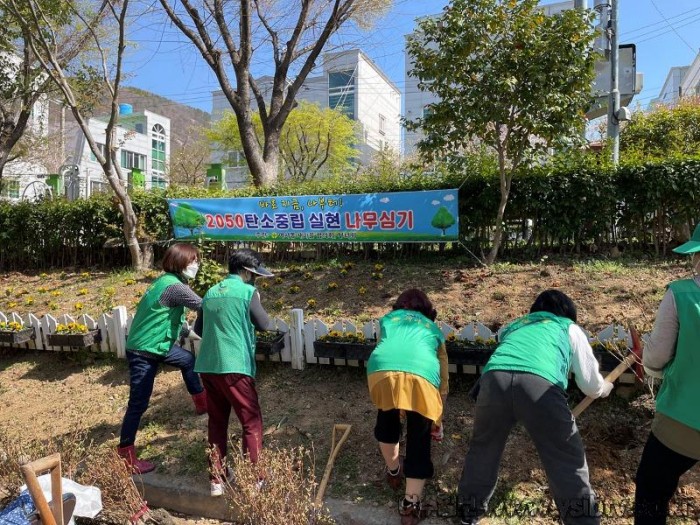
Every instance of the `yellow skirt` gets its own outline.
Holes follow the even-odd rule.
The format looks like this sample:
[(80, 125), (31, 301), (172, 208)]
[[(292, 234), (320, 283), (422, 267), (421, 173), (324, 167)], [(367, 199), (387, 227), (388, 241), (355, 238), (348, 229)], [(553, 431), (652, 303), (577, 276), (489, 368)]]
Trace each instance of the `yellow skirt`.
[(387, 410), (396, 409), (414, 411), (439, 424), (443, 413), (443, 404), (439, 391), (435, 386), (425, 379), (416, 375), (404, 372), (376, 372), (368, 376), (368, 383), (370, 398), (375, 406), (381, 410)]

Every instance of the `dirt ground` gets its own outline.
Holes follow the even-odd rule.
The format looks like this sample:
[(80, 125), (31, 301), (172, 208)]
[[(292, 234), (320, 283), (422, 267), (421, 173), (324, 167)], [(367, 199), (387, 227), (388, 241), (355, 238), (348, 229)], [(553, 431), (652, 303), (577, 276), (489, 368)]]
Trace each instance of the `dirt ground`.
[[(581, 324), (594, 332), (614, 321), (631, 321), (648, 330), (667, 282), (687, 274), (685, 267), (674, 264), (633, 264), (597, 262), (571, 265), (500, 265), (492, 270), (444, 268), (444, 264), (403, 265), (388, 263), (379, 271), (371, 263), (357, 263), (343, 276), (340, 262), (315, 271), (312, 267), (276, 268), (284, 281), (261, 291), (265, 305), (284, 301), (284, 310), (316, 299), (315, 315), (331, 322), (345, 317), (360, 322), (384, 314), (401, 290), (417, 284), (426, 290), (437, 305), (441, 319), (458, 327), (475, 318), (494, 328), (526, 311), (538, 291), (557, 286), (571, 295), (579, 306)], [(299, 373), (280, 363), (259, 363), (258, 386), (267, 430), (266, 447), (285, 447), (302, 444), (314, 449), (320, 478), (328, 456), (333, 423), (352, 423), (352, 434), (336, 462), (328, 496), (393, 507), (396, 497), (383, 484), (381, 459), (372, 435), (375, 412), (367, 397), (364, 369), (314, 365)], [(115, 445), (128, 397), (126, 362), (101, 356), (85, 359), (73, 355), (0, 349), (0, 432), (14, 439), (45, 439), (86, 427), (95, 442)], [(633, 478), (653, 416), (653, 400), (643, 388), (628, 401), (617, 396), (596, 402), (579, 420), (594, 485), (610, 523), (627, 523), (634, 492)], [(167, 368), (158, 375), (153, 397), (136, 442), (143, 455), (157, 463), (160, 472), (181, 476), (206, 477), (206, 416), (197, 417), (178, 372)], [(495, 516), (484, 525), (507, 523), (554, 523), (545, 476), (534, 448), (523, 429), (514, 430), (505, 452), (493, 506)], [(429, 484), (427, 500), (447, 515), (453, 511), (451, 502), (469, 442), (474, 407), (466, 398), (475, 376), (451, 376), (451, 393), (446, 406), (446, 439), (432, 448), (437, 477)], [(0, 276), (0, 297), (8, 297), (6, 290), (31, 290), (36, 297), (39, 286), (62, 291), (61, 304), (68, 305), (82, 298), (85, 311), (97, 304), (104, 288), (116, 287), (114, 299), (117, 303), (145, 286), (152, 276), (92, 272), (89, 276), (52, 274), (47, 276), (14, 274)], [(674, 504), (674, 511), (685, 516), (700, 516), (700, 472), (697, 468), (686, 475)], [(505, 519), (515, 508), (546, 517)], [(34, 304), (12, 310), (41, 312), (37, 299)], [(234, 441), (240, 436), (240, 427), (233, 419), (231, 429)], [(383, 272), (382, 280), (371, 280), (371, 272)], [(572, 405), (582, 396), (571, 389)], [(288, 294), (290, 286), (300, 286), (300, 293)], [(89, 286), (89, 294), (75, 295), (81, 288)], [(339, 288), (328, 292), (328, 283), (336, 282)], [(0, 311), (8, 312), (6, 298)], [(677, 520), (671, 523), (693, 523), (697, 521)], [(364, 294), (357, 293), (360, 286), (366, 287)], [(124, 284), (130, 278), (138, 284)]]

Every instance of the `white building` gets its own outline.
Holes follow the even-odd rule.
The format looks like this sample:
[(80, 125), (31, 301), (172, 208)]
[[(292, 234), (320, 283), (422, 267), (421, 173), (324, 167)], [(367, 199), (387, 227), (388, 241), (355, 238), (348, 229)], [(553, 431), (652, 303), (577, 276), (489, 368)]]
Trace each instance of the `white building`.
[[(399, 90), (377, 65), (359, 49), (323, 54), (322, 74), (307, 78), (297, 95), (297, 99), (319, 104), (323, 108), (329, 107), (340, 110), (359, 124), (358, 151), (359, 163), (366, 166), (378, 151), (388, 148), (400, 153), (401, 133), (401, 95)], [(226, 171), (226, 186), (233, 187), (245, 184), (248, 179), (248, 170), (244, 160), (239, 152), (216, 152), (212, 158), (213, 163), (222, 163)], [(214, 91), (213, 97), (212, 122), (219, 121), (225, 111), (232, 111), (222, 91)], [(272, 77), (261, 77), (257, 82), (267, 99), (272, 85)]]
[(680, 96), (683, 97), (700, 96), (700, 52), (698, 54), (688, 68), (683, 77), (680, 87)]
[[(130, 104), (120, 104), (119, 124), (116, 128), (117, 159), (121, 167), (122, 175), (130, 186), (147, 188), (161, 188), (167, 185), (166, 175), (170, 154), (170, 119), (147, 110), (140, 113), (132, 113)], [(100, 165), (91, 150), (83, 132), (76, 128), (73, 150), (68, 152), (72, 161), (68, 163), (77, 166), (77, 170), (67, 173), (64, 182), (66, 195), (71, 199), (87, 197), (96, 192), (109, 190), (109, 184)], [(107, 121), (99, 118), (91, 118), (88, 122), (91, 134), (100, 147), (104, 149)]]
[[(46, 167), (40, 163), (24, 158), (6, 164), (3, 171), (2, 189), (0, 195), (1, 199), (17, 200), (29, 192), (34, 193), (34, 183), (43, 184), (47, 172)], [(31, 114), (25, 130), (25, 134), (32, 134), (38, 137), (47, 137), (49, 125), (49, 107), (47, 95), (41, 95), (32, 108)], [(17, 74), (17, 68), (21, 67), (22, 59), (9, 53), (0, 53), (0, 63), (4, 69), (3, 74), (6, 78), (2, 81), (14, 79)]]
[(674, 106), (678, 101), (681, 95), (681, 86), (690, 66), (677, 66), (670, 69), (663, 86), (658, 97), (652, 100), (650, 105), (653, 106), (658, 104), (662, 104), (670, 106)]

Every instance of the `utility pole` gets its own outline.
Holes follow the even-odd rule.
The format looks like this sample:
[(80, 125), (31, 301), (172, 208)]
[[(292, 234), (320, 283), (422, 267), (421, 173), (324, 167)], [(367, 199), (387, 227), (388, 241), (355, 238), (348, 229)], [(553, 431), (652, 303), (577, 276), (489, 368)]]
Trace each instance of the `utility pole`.
[(619, 5), (619, 0), (610, 0), (611, 4), (609, 32), (610, 44), (610, 58), (611, 74), (610, 91), (608, 105), (608, 136), (612, 143), (612, 158), (614, 166), (619, 163), (619, 133), (620, 129), (619, 124), (620, 97), (619, 86), (619, 67), (618, 63), (619, 57), (618, 27)]

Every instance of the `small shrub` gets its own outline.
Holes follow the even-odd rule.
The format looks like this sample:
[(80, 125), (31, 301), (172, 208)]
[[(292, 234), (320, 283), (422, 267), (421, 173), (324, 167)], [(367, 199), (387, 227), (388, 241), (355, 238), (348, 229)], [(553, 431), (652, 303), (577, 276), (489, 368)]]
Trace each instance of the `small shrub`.
[(259, 286), (261, 289), (265, 290), (269, 288), (269, 283), (267, 281), (263, 281)]
[(365, 295), (367, 291), (366, 287), (362, 286), (358, 288), (358, 294), (361, 295)]
[(34, 298), (32, 297), (27, 297), (25, 300), (25, 304), (26, 306), (30, 306), (34, 304)]
[(87, 295), (88, 291), (88, 289), (86, 288), (82, 288), (78, 291), (78, 295), (82, 296)]
[(310, 272), (305, 272), (303, 276), (304, 280), (311, 280), (313, 278), (313, 274)]
[(274, 281), (275, 284), (281, 284), (283, 282), (283, 278), (281, 277), (276, 277)]
[[(314, 473), (315, 469), (314, 458), (311, 452), (303, 447), (288, 450), (282, 449), (276, 450), (266, 449), (260, 454), (258, 463), (253, 464), (241, 454), (233, 454), (232, 466), (236, 476), (235, 485), (226, 487), (225, 496), (231, 507), (235, 509), (239, 522), (243, 525), (330, 525), (334, 522), (325, 508), (315, 505), (315, 498), (317, 485)], [(264, 483), (261, 489), (259, 481), (261, 472), (265, 472)]]
[(301, 288), (299, 286), (295, 285), (293, 286), (291, 286), (288, 291), (291, 294), (296, 294), (300, 292), (301, 290)]
[(503, 292), (497, 291), (495, 292), (493, 292), (491, 296), (493, 300), (498, 301), (504, 301), (506, 298), (505, 294)]
[(312, 309), (316, 307), (316, 300), (312, 298), (311, 298), (307, 300), (307, 304), (306, 302), (308, 308)]
[(330, 282), (327, 287), (328, 291), (332, 291), (337, 289), (338, 288), (338, 284), (334, 282)]
[(383, 264), (379, 264), (379, 263), (374, 265), (374, 270), (377, 272), (382, 272), (385, 266)]
[(371, 278), (375, 280), (379, 280), (383, 279), (383, 273), (379, 272), (372, 272), (371, 277)]
[(77, 311), (81, 311), (84, 309), (84, 305), (82, 302), (78, 302), (74, 304), (74, 309)]

